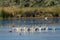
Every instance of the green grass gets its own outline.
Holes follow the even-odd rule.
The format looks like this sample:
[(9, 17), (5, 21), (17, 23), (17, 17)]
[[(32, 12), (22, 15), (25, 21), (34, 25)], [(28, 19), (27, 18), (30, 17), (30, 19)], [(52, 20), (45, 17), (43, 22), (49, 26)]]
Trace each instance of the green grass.
[(1, 14), (2, 14), (2, 10), (5, 10), (3, 11), (9, 14), (22, 13), (20, 14), (27, 12), (32, 12), (36, 11), (41, 12), (39, 11), (44, 12), (49, 12), (56, 13), (60, 14), (60, 7), (26, 7), (22, 8), (14, 7), (3, 7), (5, 8), (0, 7), (0, 17), (2, 17)]
[(39, 7), (41, 8), (35, 7), (37, 8), (20, 8), (20, 10), (24, 12), (31, 11), (36, 11), (34, 10), (45, 12), (49, 12), (60, 13), (60, 7)]
[[(24, 12), (22, 13), (27, 12), (32, 11), (32, 12), (36, 10), (38, 11), (47, 12), (53, 12), (60, 13), (60, 7), (26, 7), (22, 8), (14, 7), (4, 7), (3, 10), (6, 12), (11, 13), (20, 12)], [(0, 8), (0, 13), (2, 11), (2, 8)]]

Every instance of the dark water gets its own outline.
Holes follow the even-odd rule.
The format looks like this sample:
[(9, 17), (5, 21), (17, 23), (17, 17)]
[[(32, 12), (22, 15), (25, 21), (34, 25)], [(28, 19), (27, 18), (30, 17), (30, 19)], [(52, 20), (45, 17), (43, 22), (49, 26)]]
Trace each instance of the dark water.
[(41, 27), (39, 26), (44, 27), (55, 28), (60, 29), (60, 18), (55, 18), (51, 19), (53, 18), (48, 18), (48, 20), (42, 19), (23, 19), (17, 20), (19, 19), (15, 20), (0, 20), (0, 40), (60, 40), (60, 30), (56, 30), (55, 32), (52, 32), (52, 30), (45, 31), (39, 32), (20, 32), (22, 33), (17, 32), (13, 31), (15, 32), (9, 32), (12, 31), (12, 28), (17, 27), (15, 28), (20, 27), (25, 27), (23, 26), (27, 27), (31, 27), (31, 25), (34, 27), (38, 27), (36, 26)]
[(0, 24), (2, 25), (9, 24), (14, 24), (18, 25), (16, 24), (20, 25), (24, 24), (26, 25), (35, 24), (33, 25), (38, 24), (52, 24), (57, 23), (55, 24), (60, 23), (60, 18), (48, 18), (47, 20), (40, 18), (42, 19), (35, 18), (37, 19), (31, 19), (27, 18), (29, 19), (22, 19), (18, 20), (20, 19), (12, 20), (0, 20)]

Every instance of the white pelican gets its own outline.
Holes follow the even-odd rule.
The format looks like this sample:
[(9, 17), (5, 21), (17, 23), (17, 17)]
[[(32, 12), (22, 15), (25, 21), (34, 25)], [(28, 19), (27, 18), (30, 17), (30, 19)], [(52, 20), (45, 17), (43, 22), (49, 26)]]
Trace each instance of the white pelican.
[(42, 30), (41, 26), (39, 29), (39, 32), (43, 31)]
[(22, 29), (24, 33), (27, 32), (27, 28), (26, 27), (22, 27), (24, 28)]
[(46, 27), (46, 31), (48, 31), (48, 27)]
[(48, 17), (45, 17), (45, 20), (48, 20)]
[(13, 30), (11, 31), (21, 32), (21, 28), (20, 27), (18, 28), (13, 28)]
[(55, 32), (56, 31), (54, 27), (52, 30), (52, 32)]
[(21, 28), (16, 28), (16, 32), (21, 32)]
[(34, 28), (32, 26), (30, 29), (30, 32), (34, 32)]

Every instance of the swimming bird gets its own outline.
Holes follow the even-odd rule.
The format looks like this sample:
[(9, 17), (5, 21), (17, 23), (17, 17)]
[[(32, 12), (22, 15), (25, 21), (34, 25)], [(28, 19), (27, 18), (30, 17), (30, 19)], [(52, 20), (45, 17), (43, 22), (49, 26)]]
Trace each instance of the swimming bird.
[(48, 20), (48, 17), (45, 17), (45, 20)]

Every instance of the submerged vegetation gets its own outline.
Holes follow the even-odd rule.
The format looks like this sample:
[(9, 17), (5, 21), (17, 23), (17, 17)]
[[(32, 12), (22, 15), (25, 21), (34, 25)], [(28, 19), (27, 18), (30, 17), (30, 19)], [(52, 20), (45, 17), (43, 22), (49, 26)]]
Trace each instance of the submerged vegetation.
[(37, 17), (41, 18), (48, 17), (60, 17), (60, 0), (52, 0), (54, 1), (50, 0), (2, 0), (4, 1), (0, 0), (0, 18), (15, 18), (28, 17)]

